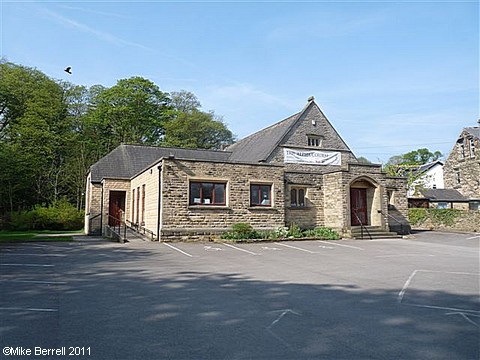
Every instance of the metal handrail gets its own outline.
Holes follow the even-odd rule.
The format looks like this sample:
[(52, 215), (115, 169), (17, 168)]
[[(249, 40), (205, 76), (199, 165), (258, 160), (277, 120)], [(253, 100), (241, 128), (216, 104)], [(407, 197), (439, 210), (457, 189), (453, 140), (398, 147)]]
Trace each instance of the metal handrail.
[(366, 233), (367, 233), (370, 240), (372, 239), (372, 237), (366, 226), (364, 226), (355, 209), (352, 209), (355, 216), (360, 224), (361, 230), (361, 236), (362, 240), (364, 237), (363, 232), (365, 228)]
[(385, 214), (382, 209), (381, 211), (380, 211), (383, 216), (387, 215), (386, 216), (391, 218), (395, 221), (400, 225), (400, 229), (402, 232), (403, 234), (404, 227), (404, 223), (402, 222), (392, 215), (388, 213), (387, 214)]
[[(120, 240), (123, 243), (126, 239), (127, 241), (126, 228), (126, 223), (121, 219), (115, 217), (111, 215), (108, 215), (108, 218), (111, 219), (116, 220), (113, 222), (119, 225), (113, 225), (115, 226), (108, 225), (112, 230), (114, 232), (118, 235)], [(122, 229), (122, 224), (124, 225), (123, 228), (123, 239), (121, 233)], [(118, 233), (116, 230), (118, 226)]]
[(126, 223), (128, 227), (134, 231), (140, 234), (146, 235), (147, 234), (149, 235), (152, 241), (155, 239), (156, 235), (153, 231), (150, 230), (145, 227), (138, 224), (139, 223), (134, 223), (129, 220), (125, 220), (125, 225)]
[(103, 214), (99, 213), (98, 214), (92, 217), (89, 216), (88, 220), (89, 224), (89, 233), (90, 235), (90, 230), (92, 227), (92, 221), (97, 218), (101, 216)]

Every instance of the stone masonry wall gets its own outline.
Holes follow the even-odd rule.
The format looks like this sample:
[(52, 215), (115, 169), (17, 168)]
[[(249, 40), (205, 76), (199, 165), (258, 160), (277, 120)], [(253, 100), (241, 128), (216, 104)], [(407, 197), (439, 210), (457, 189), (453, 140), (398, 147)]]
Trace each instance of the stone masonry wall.
[[(163, 170), (163, 185), (164, 183), (162, 218), (162, 239), (182, 237), (185, 232), (202, 234), (229, 230), (233, 224), (240, 222), (250, 223), (255, 229), (283, 227), (285, 222), (283, 167), (274, 166), (205, 162), (165, 159)], [(226, 197), (227, 201), (226, 206), (198, 205), (189, 205), (189, 184), (190, 180), (199, 181), (223, 181), (227, 183)], [(273, 207), (250, 207), (250, 183), (261, 183), (272, 184), (273, 202)]]
[[(110, 191), (125, 191), (127, 196), (126, 199), (126, 206), (128, 211), (127, 203), (128, 193), (130, 189), (130, 180), (110, 179), (103, 179), (103, 192), (102, 225), (103, 225), (102, 234), (105, 232), (105, 228), (108, 224), (109, 207), (110, 195), (109, 197)], [(123, 215), (125, 220), (125, 213), (124, 215)]]
[[(475, 138), (475, 149), (472, 155), (470, 151), (470, 143), (467, 132), (463, 132), (447, 159), (444, 166), (444, 178), (445, 188), (455, 189), (468, 198), (475, 199), (480, 199), (480, 141)], [(465, 146), (462, 154), (461, 145)]]

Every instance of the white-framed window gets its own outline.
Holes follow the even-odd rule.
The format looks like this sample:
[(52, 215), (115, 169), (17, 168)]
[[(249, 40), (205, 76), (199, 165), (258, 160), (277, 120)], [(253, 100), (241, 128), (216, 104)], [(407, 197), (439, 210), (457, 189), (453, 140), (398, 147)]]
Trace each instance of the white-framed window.
[(306, 189), (303, 187), (292, 187), (290, 190), (290, 206), (293, 207), (306, 207)]
[(465, 144), (463, 140), (464, 139), (461, 139), (458, 144), (458, 156), (459, 160), (464, 160), (465, 158)]
[(226, 206), (226, 194), (227, 182), (219, 182), (201, 181), (191, 180), (189, 186), (189, 205), (193, 206), (195, 205), (218, 206)]

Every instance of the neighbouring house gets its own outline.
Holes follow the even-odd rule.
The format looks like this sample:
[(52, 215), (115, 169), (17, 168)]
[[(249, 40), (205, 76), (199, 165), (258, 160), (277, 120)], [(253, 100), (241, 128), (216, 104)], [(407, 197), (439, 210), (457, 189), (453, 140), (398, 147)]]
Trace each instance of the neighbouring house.
[(411, 170), (415, 179), (409, 187), (407, 194), (409, 198), (421, 196), (421, 191), (427, 189), (444, 189), (444, 184), (443, 169), (444, 163), (438, 160), (427, 164), (421, 165)]
[(469, 199), (464, 196), (456, 190), (452, 189), (424, 189), (420, 191), (421, 194), (422, 195), (414, 198), (409, 198), (409, 207), (420, 208), (454, 209), (463, 210), (469, 210)]
[(480, 200), (480, 126), (475, 127), (467, 127), (463, 129), (445, 163), (444, 168), (444, 174), (445, 188), (456, 190), (469, 200), (470, 204), (470, 209), (475, 210), (479, 210)]
[(371, 226), (385, 231), (398, 230), (409, 231), (407, 216), (407, 186), (405, 178), (392, 177), (383, 172), (380, 165), (360, 163), (311, 97), (304, 108), (298, 113), (240, 140), (223, 151), (200, 150), (130, 145), (121, 145), (92, 166), (87, 176), (85, 229), (87, 233), (105, 233), (108, 226), (114, 226), (123, 221), (149, 231), (160, 241), (188, 239), (206, 239), (228, 230), (237, 222), (250, 223), (255, 229), (271, 229), (295, 224), (303, 228), (322, 226), (333, 228), (348, 237), (360, 226)]

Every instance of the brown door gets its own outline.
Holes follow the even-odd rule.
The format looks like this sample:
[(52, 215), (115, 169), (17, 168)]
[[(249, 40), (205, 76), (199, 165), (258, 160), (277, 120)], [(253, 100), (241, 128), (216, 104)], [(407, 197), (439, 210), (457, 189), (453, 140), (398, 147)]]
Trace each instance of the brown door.
[(367, 208), (367, 190), (360, 188), (351, 188), (350, 192), (351, 206), (351, 220), (352, 226), (368, 225)]
[(110, 191), (109, 200), (109, 219), (108, 224), (111, 226), (116, 226), (120, 225), (125, 208), (125, 199), (126, 195), (125, 191)]

